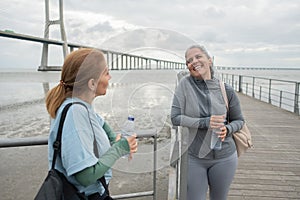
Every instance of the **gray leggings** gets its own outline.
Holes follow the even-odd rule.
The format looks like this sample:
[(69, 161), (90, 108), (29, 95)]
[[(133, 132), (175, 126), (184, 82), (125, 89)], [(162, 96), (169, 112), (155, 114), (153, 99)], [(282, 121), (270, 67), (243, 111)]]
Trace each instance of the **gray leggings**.
[(219, 159), (215, 160), (208, 160), (197, 158), (198, 157), (189, 156), (188, 167), (188, 176), (187, 199), (190, 200), (205, 200), (206, 198), (208, 187), (210, 192), (210, 200), (227, 200), (227, 195), (237, 167), (237, 153), (236, 153), (226, 158)]

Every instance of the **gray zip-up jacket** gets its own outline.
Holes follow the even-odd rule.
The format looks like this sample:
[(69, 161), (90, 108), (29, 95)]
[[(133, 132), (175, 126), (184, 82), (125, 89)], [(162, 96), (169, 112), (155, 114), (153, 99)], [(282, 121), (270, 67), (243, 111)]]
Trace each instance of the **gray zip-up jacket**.
[[(233, 88), (229, 85), (225, 84), (225, 88), (227, 95), (229, 107), (229, 113), (227, 113), (226, 105), (220, 88), (220, 84), (218, 79), (205, 80), (199, 80), (189, 75), (182, 78), (176, 88), (173, 100), (171, 112), (171, 120), (173, 125), (186, 127), (188, 129), (189, 139), (189, 146), (188, 151), (191, 155), (206, 159), (217, 159), (227, 157), (233, 154), (236, 150), (235, 144), (231, 134), (241, 129), (244, 123), (244, 119), (241, 110), (239, 100)], [(210, 148), (211, 132), (209, 125), (211, 115), (221, 115), (223, 114), (227, 115), (226, 120), (227, 135), (222, 144), (222, 150), (213, 150)]]

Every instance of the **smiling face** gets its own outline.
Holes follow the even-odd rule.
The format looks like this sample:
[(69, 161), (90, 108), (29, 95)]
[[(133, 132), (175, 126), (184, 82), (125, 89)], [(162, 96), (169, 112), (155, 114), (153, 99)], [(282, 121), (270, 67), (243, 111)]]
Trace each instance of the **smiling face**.
[(186, 53), (186, 63), (191, 75), (191, 76), (196, 77), (196, 78), (205, 80), (213, 78), (211, 76), (211, 72), (212, 60), (200, 49), (196, 47), (194, 48), (188, 49)]

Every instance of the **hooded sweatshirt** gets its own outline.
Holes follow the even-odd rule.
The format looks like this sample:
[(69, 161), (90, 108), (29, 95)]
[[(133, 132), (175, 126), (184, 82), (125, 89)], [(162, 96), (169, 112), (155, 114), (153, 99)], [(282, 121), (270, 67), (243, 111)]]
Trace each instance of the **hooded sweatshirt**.
[[(236, 150), (235, 143), (231, 134), (241, 129), (244, 123), (244, 119), (242, 114), (239, 100), (233, 88), (229, 85), (225, 83), (225, 89), (227, 94), (229, 110), (227, 111), (226, 105), (221, 90), (219, 80), (214, 78), (209, 80), (200, 80), (189, 75), (182, 78), (175, 90), (171, 111), (171, 120), (174, 126), (183, 126), (184, 128), (183, 134), (188, 134), (188, 154), (205, 159), (218, 159), (227, 157), (233, 154)], [(223, 115), (223, 113), (226, 117), (225, 125), (227, 129), (227, 134), (224, 141), (223, 140), (221, 150), (214, 150), (210, 148), (211, 135), (212, 131), (209, 127), (211, 115)]]

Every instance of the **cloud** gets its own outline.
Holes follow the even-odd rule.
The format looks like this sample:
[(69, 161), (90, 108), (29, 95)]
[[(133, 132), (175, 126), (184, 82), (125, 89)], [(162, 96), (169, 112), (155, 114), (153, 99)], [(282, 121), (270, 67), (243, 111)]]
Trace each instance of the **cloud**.
[(38, 36), (43, 36), (44, 21), (44, 2), (38, 1), (37, 2), (33, 1), (26, 1), (25, 5), (23, 1), (21, 4), (18, 0), (11, 1), (0, 1), (0, 30), (11, 30), (18, 33), (28, 34)]
[[(141, 1), (135, 0), (116, 0), (112, 1), (94, 0), (64, 0), (64, 16), (67, 38), (69, 42), (102, 48), (103, 47), (128, 51), (140, 48), (156, 48), (181, 54), (192, 43), (202, 43), (222, 65), (236, 65), (244, 62), (248, 65), (256, 65), (260, 63), (259, 59), (266, 64), (267, 59), (271, 65), (300, 65), (299, 59), (300, 51), (300, 5), (297, 1), (291, 0), (284, 1), (278, 0), (255, 0), (251, 1), (229, 0), (225, 1), (221, 0), (206, 1), (202, 0), (191, 0), (187, 2), (180, 0), (166, 0), (162, 1), (156, 0)], [(43, 37), (44, 25), (44, 1), (34, 0), (30, 1), (12, 0), (14, 1), (2, 0), (0, 4), (0, 30), (10, 29), (16, 32)], [(54, 11), (50, 14), (54, 19), (57, 17), (58, 3), (50, 1)], [(60, 39), (60, 34), (57, 27), (51, 29), (51, 36)], [(10, 47), (2, 48), (0, 52), (7, 51)], [(1, 57), (2, 61), (7, 59), (2, 53)], [(16, 60), (15, 57), (8, 60)]]
[(114, 31), (113, 27), (111, 26), (109, 21), (105, 21), (107, 22), (101, 23), (101, 22), (92, 27), (87, 29), (87, 32), (110, 32)]
[(175, 52), (182, 55), (186, 48), (191, 45), (197, 43), (186, 36), (179, 33), (171, 30), (152, 28), (142, 28), (134, 30), (125, 32), (110, 38), (100, 45), (108, 49), (112, 49), (118, 51), (124, 52), (128, 52), (132, 51), (136, 49), (147, 48), (151, 47), (149, 48), (166, 49), (164, 50)]

